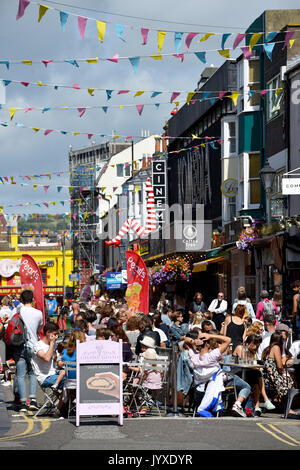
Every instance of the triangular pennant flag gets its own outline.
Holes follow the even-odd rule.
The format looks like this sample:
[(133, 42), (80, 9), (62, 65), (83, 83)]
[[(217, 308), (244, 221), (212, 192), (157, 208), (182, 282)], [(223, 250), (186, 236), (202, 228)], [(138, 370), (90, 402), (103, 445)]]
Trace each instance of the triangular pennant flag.
[(69, 16), (69, 13), (68, 13), (64, 11), (62, 11), (58, 12), (60, 13), (60, 21), (63, 33), (65, 31), (67, 20)]
[(180, 58), (182, 63), (184, 60), (184, 54), (182, 53), (178, 54), (173, 54), (174, 57), (179, 58)]
[(22, 60), (22, 64), (27, 65), (31, 65), (32, 67), (32, 60)]
[(33, 129), (36, 133), (37, 132), (41, 129), (39, 128), (32, 128), (32, 131)]
[(160, 103), (155, 103), (156, 108), (158, 109), (160, 105)]
[(234, 104), (234, 106), (237, 106), (237, 101), (240, 94), (240, 92), (233, 92), (230, 96), (229, 94), (229, 98), (231, 98)]
[(0, 65), (1, 64), (5, 65), (8, 70), (9, 68), (9, 61), (0, 61)]
[(287, 46), (287, 45), (295, 33), (295, 31), (288, 31), (286, 34), (284, 45), (282, 49), (283, 51)]
[(119, 39), (120, 39), (124, 42), (126, 42), (122, 36), (124, 30), (124, 26), (121, 24), (115, 24), (115, 27), (116, 33)]
[(151, 98), (153, 98), (157, 96), (163, 92), (157, 91), (156, 91), (152, 93)]
[(216, 33), (207, 33), (198, 41), (197, 41), (198, 43), (203, 42), (207, 40)]
[(160, 30), (156, 33), (158, 33), (158, 52), (160, 53), (163, 46), (164, 41), (166, 33), (166, 31), (162, 31)]
[(263, 34), (264, 33), (256, 33), (252, 34), (249, 44), (249, 50), (252, 51), (252, 50), (255, 45), (259, 40)]
[(195, 94), (197, 92), (188, 92), (187, 99), (187, 105), (189, 105), (192, 98)]
[(180, 95), (180, 92), (173, 92), (171, 97), (170, 102), (172, 103), (176, 97)]
[(117, 94), (125, 94), (129, 93), (130, 90), (119, 90)]
[(269, 91), (270, 90), (263, 90), (260, 92), (260, 96), (263, 98)]
[(74, 59), (66, 59), (63, 61), (71, 64), (77, 67), (79, 67), (79, 66), (76, 60)]
[(178, 54), (180, 50), (183, 34), (183, 32), (175, 32), (174, 34), (174, 38), (176, 54)]
[(62, 186), (58, 186), (57, 189), (59, 193), (62, 189)]
[(233, 46), (233, 50), (238, 46), (245, 37), (247, 35), (244, 33), (240, 33), (236, 36)]
[(49, 8), (48, 6), (40, 4), (39, 11), (38, 23), (39, 22), (40, 22), (43, 17)]
[(88, 93), (92, 96), (94, 96), (94, 90), (96, 90), (92, 88), (88, 88)]
[(204, 63), (206, 63), (206, 52), (195, 52), (195, 54), (199, 60), (203, 62)]
[(230, 54), (229, 49), (223, 49), (225, 50), (221, 49), (223, 50), (218, 50), (218, 51), (221, 56), (229, 59), (230, 58)]
[(142, 45), (146, 45), (147, 44), (149, 29), (145, 28), (141, 28), (141, 32), (143, 40), (143, 41)]
[(211, 92), (203, 92), (201, 101), (207, 100), (211, 94)]
[(88, 135), (88, 139), (90, 140), (94, 134), (90, 133), (86, 134)]
[(255, 94), (257, 92), (253, 91), (249, 90), (251, 91), (248, 91), (248, 103), (250, 101)]
[(162, 60), (162, 55), (153, 55), (150, 57), (156, 60)]
[(51, 108), (50, 107), (46, 107), (42, 109), (42, 113), (49, 111)]
[(22, 85), (26, 87), (29, 86), (29, 82), (20, 82)]
[(111, 97), (113, 90), (106, 90), (107, 98), (107, 100), (111, 99)]
[(267, 38), (266, 36), (265, 42), (269, 42), (273, 40), (277, 35), (279, 33), (275, 32), (270, 32), (269, 34), (268, 32)]
[(94, 58), (91, 58), (85, 60), (89, 63), (98, 63), (98, 57)]
[(79, 112), (79, 117), (83, 117), (81, 116), (85, 113), (86, 109), (87, 108), (77, 108)]
[(275, 44), (276, 43), (273, 43), (263, 44), (264, 50), (270, 61), (272, 61), (272, 55)]
[(107, 112), (108, 107), (104, 106), (105, 107), (102, 107), (103, 110), (106, 114)]
[(106, 59), (112, 62), (118, 63), (119, 55), (117, 52), (112, 58), (111, 58)]
[(222, 35), (221, 48), (222, 49), (224, 49), (225, 45), (225, 44), (227, 40), (231, 35), (231, 33), (225, 33)]
[(225, 91), (220, 91), (219, 94), (219, 98), (221, 101), (227, 92)]
[(45, 136), (51, 133), (52, 132), (54, 131), (52, 130), (49, 129), (45, 130), (44, 134)]
[(103, 43), (103, 40), (105, 35), (106, 27), (106, 23), (102, 21), (98, 21), (98, 19), (96, 22), (98, 34), (98, 38), (101, 43)]
[(15, 112), (19, 109), (17, 108), (9, 108), (10, 118), (10, 120), (12, 120), (15, 114)]
[(47, 194), (47, 192), (49, 188), (49, 186), (43, 186), (45, 194), (46, 192)]
[(2, 81), (4, 85), (4, 86), (8, 86), (11, 82), (11, 80), (2, 80)]
[(134, 73), (136, 73), (140, 62), (140, 57), (133, 57), (129, 58), (129, 60), (133, 68)]
[(275, 96), (277, 97), (278, 96), (282, 93), (283, 88), (277, 88), (275, 92)]
[(138, 105), (136, 105), (137, 110), (139, 115), (141, 115), (144, 107), (144, 105), (142, 104)]
[(19, 2), (18, 11), (16, 16), (16, 20), (20, 19), (24, 14), (25, 10), (30, 3), (30, 1), (26, 0), (19, 0)]
[(245, 58), (248, 60), (251, 58), (252, 54), (249, 48), (249, 46), (244, 46), (242, 47), (241, 48), (241, 49)]
[(85, 17), (79, 16), (77, 17), (78, 21), (78, 26), (80, 34), (82, 38), (83, 39), (84, 39), (85, 31), (87, 22), (87, 18)]
[(135, 97), (142, 95), (144, 92), (145, 91), (137, 91), (134, 96)]
[(186, 38), (185, 43), (186, 51), (188, 51), (190, 47), (191, 43), (195, 36), (196, 36), (200, 33), (194, 33), (192, 32), (188, 34)]
[(52, 60), (42, 60), (42, 62), (45, 66), (47, 69), (47, 65), (52, 62), (54, 61)]
[(73, 88), (79, 90), (80, 88), (78, 83), (74, 83), (73, 86)]

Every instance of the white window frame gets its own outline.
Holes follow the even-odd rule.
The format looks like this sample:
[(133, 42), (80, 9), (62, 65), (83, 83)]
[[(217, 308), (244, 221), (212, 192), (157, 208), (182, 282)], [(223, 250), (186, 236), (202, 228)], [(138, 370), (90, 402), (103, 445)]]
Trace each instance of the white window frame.
[[(283, 108), (282, 104), (284, 92), (282, 91), (277, 97), (275, 96), (276, 90), (274, 89), (283, 88), (283, 84), (280, 78), (280, 73), (271, 79), (267, 84), (267, 89), (270, 90), (266, 97), (267, 101), (266, 110), (266, 117), (267, 123), (273, 119), (277, 118), (283, 112)], [(274, 103), (277, 99), (278, 103)]]
[[(250, 160), (250, 154), (257, 154), (260, 152), (250, 152), (248, 153), (243, 153), (239, 155), (238, 164), (238, 174), (239, 188), (237, 206), (239, 211), (240, 210), (255, 209), (259, 209), (261, 203), (253, 204), (250, 203), (250, 180), (257, 180), (260, 178), (249, 178)], [(241, 167), (240, 162), (243, 158), (243, 175), (241, 175), (240, 167)]]

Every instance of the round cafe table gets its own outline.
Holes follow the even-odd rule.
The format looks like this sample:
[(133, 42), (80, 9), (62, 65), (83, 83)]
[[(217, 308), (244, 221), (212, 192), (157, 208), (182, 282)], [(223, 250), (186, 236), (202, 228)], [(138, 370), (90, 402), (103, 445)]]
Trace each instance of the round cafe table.
[(242, 371), (242, 379), (245, 380), (246, 372), (248, 370), (254, 370), (263, 369), (264, 365), (262, 364), (257, 364), (242, 362), (236, 363), (232, 361), (228, 362), (221, 361), (220, 364), (222, 368), (226, 367), (230, 367), (230, 372), (233, 373), (240, 371)]

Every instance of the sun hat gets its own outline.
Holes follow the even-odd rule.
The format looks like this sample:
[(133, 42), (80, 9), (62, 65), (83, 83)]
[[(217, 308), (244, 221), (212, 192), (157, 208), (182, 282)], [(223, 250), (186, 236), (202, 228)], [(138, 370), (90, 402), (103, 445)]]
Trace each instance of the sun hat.
[(155, 350), (156, 349), (150, 348), (149, 348), (141, 355), (145, 358), (143, 359), (150, 359), (150, 360), (154, 359), (158, 359), (158, 356)]
[(145, 346), (149, 348), (155, 348), (156, 346), (156, 344), (154, 339), (148, 336), (145, 336), (140, 342), (140, 344)]

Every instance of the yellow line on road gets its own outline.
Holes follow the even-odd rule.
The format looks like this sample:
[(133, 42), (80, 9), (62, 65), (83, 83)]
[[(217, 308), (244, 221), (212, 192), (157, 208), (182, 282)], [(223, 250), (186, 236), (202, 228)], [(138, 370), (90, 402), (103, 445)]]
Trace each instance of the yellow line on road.
[(273, 424), (270, 424), (269, 426), (276, 431), (286, 437), (292, 441), (296, 443), (296, 445), (300, 445), (300, 441), (299, 441), (295, 439), (289, 435), (285, 433), (279, 429)]
[[(273, 429), (274, 429), (279, 433), (283, 434), (284, 435), (289, 439), (291, 440), (287, 441), (287, 440), (281, 438), (281, 437), (273, 432), (267, 428), (267, 424), (266, 426), (260, 423), (256, 423), (258, 426), (266, 432), (270, 434), (275, 438), (281, 441), (290, 446), (295, 446), (300, 445), (300, 443), (297, 441), (294, 442), (298, 442), (298, 444), (294, 443), (290, 442), (295, 440), (293, 438), (279, 430), (274, 426)], [(268, 425), (272, 428), (272, 424)]]
[[(24, 420), (27, 422), (27, 426), (26, 430), (22, 433), (11, 436), (4, 437), (0, 438), (0, 442), (18, 439), (22, 438), (21, 439), (29, 437), (34, 437), (39, 435), (47, 431), (51, 425), (51, 423), (49, 419), (45, 419), (41, 420), (34, 419), (24, 416)], [(31, 433), (31, 432), (34, 428), (34, 424), (38, 421), (41, 425), (41, 429), (40, 431), (35, 433)]]

